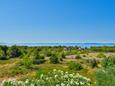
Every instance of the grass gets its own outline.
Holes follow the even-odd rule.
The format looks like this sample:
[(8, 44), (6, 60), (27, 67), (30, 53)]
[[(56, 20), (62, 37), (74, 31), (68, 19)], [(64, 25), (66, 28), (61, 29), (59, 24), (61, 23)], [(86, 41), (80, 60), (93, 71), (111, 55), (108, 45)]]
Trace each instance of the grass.
[[(74, 58), (73, 59), (73, 55), (72, 54), (72, 59), (70, 55), (69, 58), (62, 60), (64, 61), (58, 64), (52, 64), (48, 62), (50, 61), (46, 61), (45, 63), (37, 65), (34, 65), (33, 68), (28, 69), (22, 66), (17, 66), (17, 63), (21, 60), (17, 58), (15, 58), (8, 60), (0, 60), (0, 81), (5, 79), (9, 79), (14, 78), (19, 80), (23, 80), (27, 78), (35, 78), (36, 74), (39, 76), (39, 75), (43, 73), (47, 73), (53, 70), (54, 69), (65, 71), (67, 71), (71, 73), (79, 73), (84, 76), (90, 78), (92, 81), (92, 86), (96, 86), (95, 83), (95, 75), (94, 75), (96, 70), (98, 69), (96, 68), (91, 68), (87, 66), (86, 62), (83, 61), (85, 60), (78, 60)], [(79, 61), (82, 64), (83, 68), (83, 69), (78, 71), (74, 70), (69, 70), (68, 67), (68, 62), (72, 60), (73, 61), (77, 61), (75, 62)], [(98, 54), (99, 53), (90, 53), (87, 55), (86, 53), (84, 58), (88, 58), (87, 57), (91, 58), (95, 58)], [(106, 56), (113, 55), (115, 54), (115, 53), (105, 53)], [(81, 54), (82, 57), (85, 54)]]

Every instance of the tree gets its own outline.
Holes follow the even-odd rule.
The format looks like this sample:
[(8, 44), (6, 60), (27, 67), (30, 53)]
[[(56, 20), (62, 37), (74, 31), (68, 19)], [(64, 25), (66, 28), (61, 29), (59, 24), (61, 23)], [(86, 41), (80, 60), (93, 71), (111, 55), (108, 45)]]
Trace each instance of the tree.
[(58, 57), (54, 54), (50, 57), (50, 63), (56, 64), (60, 62), (59, 61)]
[(35, 49), (32, 55), (33, 63), (36, 64), (40, 64), (45, 62), (44, 58), (46, 58), (42, 55), (40, 55), (39, 51)]
[(8, 59), (3, 50), (0, 49), (0, 60), (7, 60)]
[(0, 46), (1, 50), (3, 51), (5, 56), (7, 56), (7, 52), (8, 48), (7, 46)]
[(21, 51), (19, 50), (17, 46), (13, 45), (15, 46), (10, 47), (8, 54), (9, 52), (9, 57), (12, 58), (19, 57), (21, 55)]

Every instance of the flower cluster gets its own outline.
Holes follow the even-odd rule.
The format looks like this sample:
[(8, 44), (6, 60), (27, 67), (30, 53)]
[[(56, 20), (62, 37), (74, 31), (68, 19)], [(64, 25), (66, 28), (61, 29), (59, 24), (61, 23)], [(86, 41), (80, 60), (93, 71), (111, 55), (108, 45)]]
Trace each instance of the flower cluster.
[(90, 86), (90, 79), (89, 79), (78, 74), (79, 73), (75, 74), (76, 73), (71, 74), (67, 72), (62, 72), (64, 71), (54, 69), (52, 72), (50, 72), (46, 75), (41, 74), (39, 78), (39, 79), (32, 80), (28, 80), (28, 78), (26, 81), (22, 81), (10, 80), (3, 81), (2, 86)]

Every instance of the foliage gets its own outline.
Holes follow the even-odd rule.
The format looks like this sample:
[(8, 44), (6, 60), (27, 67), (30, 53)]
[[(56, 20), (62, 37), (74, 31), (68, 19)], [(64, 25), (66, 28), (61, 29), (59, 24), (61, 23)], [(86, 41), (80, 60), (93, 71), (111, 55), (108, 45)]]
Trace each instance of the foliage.
[(60, 62), (59, 61), (58, 57), (54, 54), (50, 57), (50, 63), (56, 64)]
[(99, 53), (97, 56), (97, 58), (105, 58), (107, 56), (103, 53)]
[(81, 58), (80, 54), (77, 54), (75, 58), (77, 59), (81, 59)]
[(61, 55), (62, 58), (66, 58), (65, 54), (63, 52)]
[(0, 49), (0, 60), (7, 60), (8, 59), (3, 50)]
[(13, 45), (15, 46), (11, 46), (8, 52), (9, 57), (12, 58), (19, 57), (21, 55), (21, 51), (19, 50), (17, 46)]
[(21, 65), (27, 68), (31, 68), (33, 64), (33, 62), (31, 58), (30, 57), (26, 57), (22, 59), (19, 63)]
[(94, 46), (88, 49), (91, 51), (100, 52), (115, 52), (115, 46)]
[(107, 67), (114, 66), (115, 64), (115, 56), (111, 56), (107, 58), (105, 58), (101, 61), (101, 65), (106, 68)]
[(115, 67), (109, 67), (105, 69), (101, 69), (96, 72), (96, 85), (99, 86), (115, 86)]
[(83, 69), (83, 68), (80, 63), (72, 62), (73, 61), (69, 62), (69, 69), (72, 70), (79, 70)]
[(87, 78), (78, 74), (79, 73), (76, 74), (72, 73), (74, 74), (67, 73), (69, 72), (64, 72), (60, 70), (55, 70), (52, 72), (50, 72), (46, 75), (41, 74), (39, 79), (31, 80), (27, 79), (26, 81), (22, 81), (10, 80), (5, 80), (2, 82), (2, 86), (90, 86), (90, 79)]
[(90, 59), (92, 60), (88, 60), (89, 66), (92, 68), (94, 68), (98, 66), (98, 64), (96, 60), (97, 59)]
[(18, 66), (15, 67), (11, 69), (10, 68), (10, 72), (9, 70), (11, 76), (14, 76), (18, 74), (24, 74), (28, 71), (27, 70), (24, 66), (19, 66), (17, 67)]

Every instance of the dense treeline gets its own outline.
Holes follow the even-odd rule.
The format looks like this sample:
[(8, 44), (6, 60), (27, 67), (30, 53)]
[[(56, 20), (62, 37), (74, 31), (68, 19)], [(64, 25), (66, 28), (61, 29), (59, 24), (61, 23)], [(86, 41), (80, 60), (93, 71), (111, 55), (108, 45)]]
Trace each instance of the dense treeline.
[[(32, 46), (34, 47), (22, 46), (18, 46), (14, 45), (9, 47), (7, 46), (0, 46), (0, 58), (1, 60), (5, 60), (10, 58), (25, 57), (25, 56), (28, 57), (26, 56), (30, 57), (31, 56), (38, 55), (39, 58), (39, 54), (43, 59), (43, 56), (47, 57), (51, 56), (55, 54), (60, 55), (61, 53), (63, 58), (65, 54), (66, 55), (81, 53), (86, 53), (90, 51), (97, 52), (115, 52), (115, 46), (107, 47), (109, 46), (98, 47), (82, 48), (75, 46), (74, 47), (70, 46), (69, 47), (65, 46), (52, 46), (54, 47), (48, 46), (40, 46), (36, 47)], [(34, 56), (36, 57), (38, 56)]]
[(89, 50), (97, 52), (115, 52), (115, 46), (108, 46), (96, 47), (95, 46), (90, 48), (89, 49)]

